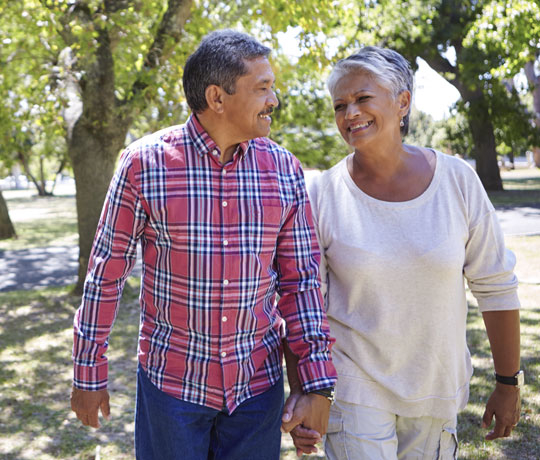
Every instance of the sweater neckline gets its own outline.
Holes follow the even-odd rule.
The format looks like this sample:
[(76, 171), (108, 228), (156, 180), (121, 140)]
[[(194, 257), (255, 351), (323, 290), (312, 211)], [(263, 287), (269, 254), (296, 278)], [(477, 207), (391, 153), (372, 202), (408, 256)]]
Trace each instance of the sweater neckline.
[(440, 181), (442, 156), (436, 149), (430, 149), (435, 153), (436, 159), (436, 163), (433, 176), (427, 188), (418, 196), (410, 200), (393, 202), (377, 199), (367, 194), (358, 187), (352, 178), (348, 170), (347, 163), (349, 159), (354, 153), (347, 155), (341, 162), (341, 175), (353, 195), (368, 203), (393, 208), (404, 208), (418, 206), (430, 199), (438, 187)]

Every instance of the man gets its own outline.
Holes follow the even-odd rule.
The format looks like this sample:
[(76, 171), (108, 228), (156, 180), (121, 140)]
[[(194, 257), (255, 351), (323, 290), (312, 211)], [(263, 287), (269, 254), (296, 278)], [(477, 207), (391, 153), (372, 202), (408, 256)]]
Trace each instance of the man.
[(111, 183), (95, 238), (81, 306), (75, 316), (73, 409), (84, 425), (99, 427), (98, 409), (108, 418), (107, 361), (104, 355), (125, 279), (135, 263), (137, 241), (141, 242), (143, 257), (135, 442), (137, 459), (278, 459), (280, 449), (280, 429), (283, 394), (281, 341), (284, 337), (302, 390), (296, 384), (286, 418), (289, 430), (298, 423), (324, 433), (330, 403), (325, 397), (337, 379), (330, 355), (331, 340), (318, 288), (318, 249), (299, 161), (287, 151), (265, 137), (270, 133), (271, 113), (278, 103), (273, 90), (274, 76), (267, 58), (270, 50), (247, 35), (232, 31), (219, 31), (207, 35), (185, 65), (183, 81), (186, 98), (192, 112), (186, 124), (161, 130), (130, 145), (122, 154), (119, 167)]

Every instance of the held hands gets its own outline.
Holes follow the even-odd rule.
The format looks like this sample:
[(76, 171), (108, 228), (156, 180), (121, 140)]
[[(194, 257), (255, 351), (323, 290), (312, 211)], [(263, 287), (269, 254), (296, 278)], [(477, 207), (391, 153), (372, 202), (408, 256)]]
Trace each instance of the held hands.
[(489, 428), (492, 423), (493, 416), (495, 416), (495, 427), (485, 437), (486, 440), (492, 440), (503, 437), (509, 437), (517, 424), (520, 417), (521, 402), (520, 397), (520, 392), (519, 388), (509, 385), (497, 383), (495, 389), (488, 400), (483, 417), (482, 428)]
[(282, 431), (291, 433), (295, 447), (297, 448), (297, 455), (300, 456), (304, 453), (308, 454), (317, 452), (316, 443), (320, 442), (327, 429), (330, 406), (330, 402), (326, 397), (316, 394), (306, 394), (296, 391), (291, 393), (285, 404), (282, 420)]
[(98, 415), (99, 408), (106, 421), (110, 419), (109, 395), (107, 389), (96, 391), (88, 391), (72, 388), (71, 397), (71, 408), (76, 414), (78, 419), (86, 426), (90, 426), (98, 429), (100, 426)]

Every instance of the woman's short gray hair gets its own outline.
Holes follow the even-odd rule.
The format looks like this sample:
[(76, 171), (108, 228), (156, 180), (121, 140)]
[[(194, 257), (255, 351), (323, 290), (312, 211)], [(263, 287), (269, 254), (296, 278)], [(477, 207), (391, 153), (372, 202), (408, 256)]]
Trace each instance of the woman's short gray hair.
[[(344, 76), (356, 72), (364, 72), (370, 75), (382, 86), (389, 90), (394, 97), (396, 97), (405, 90), (410, 92), (412, 101), (413, 89), (413, 73), (410, 64), (402, 55), (391, 49), (372, 46), (362, 48), (346, 58), (339, 60), (334, 67), (328, 79), (327, 84), (330, 93), (333, 97), (338, 81)], [(409, 111), (403, 118), (404, 126), (401, 127), (401, 135), (407, 135), (409, 124), (410, 106)]]

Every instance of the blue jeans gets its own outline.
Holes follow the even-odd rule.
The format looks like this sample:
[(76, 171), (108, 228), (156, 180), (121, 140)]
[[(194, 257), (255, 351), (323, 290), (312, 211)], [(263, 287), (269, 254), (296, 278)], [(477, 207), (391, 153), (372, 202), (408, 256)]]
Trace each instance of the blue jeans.
[(151, 383), (143, 369), (139, 366), (138, 371), (137, 394), (135, 426), (135, 447), (137, 460), (222, 460), (244, 460), (248, 459), (267, 460), (278, 460), (280, 456), (281, 433), (280, 428), (284, 400), (283, 377), (271, 388), (265, 392), (243, 402), (230, 415), (224, 410), (219, 410), (183, 401), (168, 395), (160, 390)]

